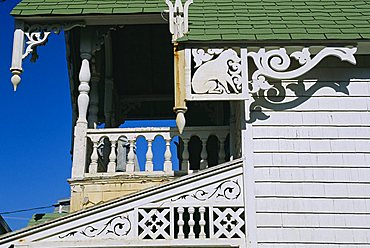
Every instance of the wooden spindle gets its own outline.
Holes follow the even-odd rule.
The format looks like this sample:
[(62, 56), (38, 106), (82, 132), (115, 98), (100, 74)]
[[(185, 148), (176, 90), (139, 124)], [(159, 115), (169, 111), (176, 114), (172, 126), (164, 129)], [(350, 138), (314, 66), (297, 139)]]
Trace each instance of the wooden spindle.
[(152, 145), (153, 141), (152, 139), (148, 139), (147, 141), (148, 143), (148, 147), (146, 155), (146, 159), (145, 168), (146, 171), (151, 172), (153, 171), (153, 158)]
[(225, 143), (226, 139), (223, 137), (222, 137), (219, 139), (220, 143), (219, 158), (219, 163), (222, 163), (226, 161), (225, 158), (226, 154), (225, 153)]
[(184, 234), (183, 228), (184, 226), (184, 222), (183, 218), (184, 208), (182, 207), (178, 207), (177, 210), (177, 212), (179, 216), (179, 218), (177, 222), (178, 226), (178, 239), (184, 239), (185, 235)]
[(86, 123), (87, 125), (87, 118), (86, 120), (87, 111), (89, 103), (89, 97), (88, 92), (89, 94), (90, 88), (89, 84), (91, 77), (89, 61), (87, 59), (83, 59), (79, 76), (80, 84), (78, 88), (79, 94), (77, 102), (78, 102), (78, 108), (79, 114), (78, 118), (77, 123)]
[(134, 139), (133, 137), (129, 139), (130, 149), (129, 147), (128, 160), (126, 170), (128, 172), (134, 172), (135, 162), (134, 163), (135, 157), (134, 147), (135, 137)]
[(188, 220), (189, 228), (189, 239), (195, 239), (195, 235), (194, 228), (195, 224), (194, 217), (195, 208), (194, 207), (190, 207), (188, 208), (189, 218), (189, 222)]
[(91, 157), (91, 161), (89, 167), (89, 173), (93, 174), (97, 173), (98, 163), (98, 150), (97, 152), (98, 146), (98, 140), (92, 140), (93, 144), (93, 151)]
[(111, 151), (109, 157), (109, 161), (107, 171), (109, 173), (114, 173), (116, 170), (116, 157), (117, 159), (116, 152), (116, 146), (117, 140), (110, 140), (111, 144)]
[(182, 138), (183, 142), (184, 148), (182, 156), (182, 159), (181, 170), (184, 171), (188, 172), (190, 169), (189, 158), (189, 154), (188, 147), (189, 139), (184, 138), (183, 140)]
[(204, 208), (203, 206), (199, 208), (200, 218), (199, 224), (200, 228), (199, 239), (204, 239), (206, 238), (205, 227), (206, 223), (205, 218), (205, 210), (206, 212), (205, 206)]
[(170, 149), (170, 145), (171, 139), (167, 139), (165, 140), (166, 144), (166, 148), (164, 156), (165, 159), (164, 164), (164, 172), (171, 172), (172, 170), (172, 164), (171, 157), (172, 155)]
[(206, 147), (207, 143), (207, 139), (203, 139), (205, 138), (201, 139), (202, 145), (201, 158), (200, 165), (200, 169), (206, 169), (208, 164), (207, 159), (207, 152)]

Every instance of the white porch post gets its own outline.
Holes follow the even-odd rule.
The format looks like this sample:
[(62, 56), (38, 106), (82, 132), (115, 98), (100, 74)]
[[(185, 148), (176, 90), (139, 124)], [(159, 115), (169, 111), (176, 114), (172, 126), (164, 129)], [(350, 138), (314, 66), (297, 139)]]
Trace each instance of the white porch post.
[(79, 77), (80, 84), (78, 88), (79, 92), (78, 101), (78, 117), (74, 132), (73, 162), (72, 167), (72, 178), (82, 178), (84, 174), (86, 165), (86, 137), (88, 125), (87, 118), (87, 114), (89, 102), (89, 94), (90, 88), (89, 83), (91, 78), (90, 67), (90, 61), (92, 57), (91, 37), (87, 30), (83, 30), (81, 36), (81, 46), (80, 50), (82, 62)]
[(246, 247), (251, 248), (257, 248), (257, 238), (256, 233), (257, 229), (256, 224), (256, 209), (255, 190), (254, 167), (254, 157), (253, 141), (252, 124), (246, 122), (249, 118), (249, 107), (251, 103), (252, 99), (248, 99), (243, 101), (244, 117), (242, 120), (242, 151), (243, 161), (244, 187), (243, 187), (245, 196), (244, 199), (245, 212), (246, 230)]

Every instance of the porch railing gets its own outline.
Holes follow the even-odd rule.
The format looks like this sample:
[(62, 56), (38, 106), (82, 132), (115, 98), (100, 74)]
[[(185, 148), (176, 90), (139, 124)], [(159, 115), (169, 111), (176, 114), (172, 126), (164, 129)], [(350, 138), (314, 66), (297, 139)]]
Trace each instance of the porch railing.
[[(179, 163), (179, 170), (186, 173), (190, 173), (195, 169), (204, 169), (211, 165), (225, 162), (228, 151), (228, 146), (227, 146), (229, 130), (229, 126), (208, 126), (206, 127), (189, 127), (185, 129), (182, 135), (179, 135), (176, 128), (164, 127), (132, 128), (88, 129), (87, 134), (88, 139), (87, 152), (86, 176), (115, 174), (144, 175), (174, 175), (174, 166), (173, 162)], [(154, 161), (163, 161), (163, 167), (159, 170), (154, 165)], [(145, 153), (144, 160), (139, 161), (138, 155), (143, 155), (143, 151)], [(161, 142), (155, 142), (158, 138)]]

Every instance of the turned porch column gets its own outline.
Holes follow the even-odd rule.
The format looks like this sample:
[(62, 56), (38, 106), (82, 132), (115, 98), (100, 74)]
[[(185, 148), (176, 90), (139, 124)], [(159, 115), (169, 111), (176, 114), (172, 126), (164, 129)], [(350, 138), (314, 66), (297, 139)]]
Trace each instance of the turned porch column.
[(87, 121), (87, 114), (89, 102), (89, 95), (90, 88), (89, 83), (91, 78), (90, 65), (90, 61), (92, 57), (92, 36), (90, 31), (86, 29), (81, 31), (81, 37), (80, 54), (82, 61), (79, 77), (80, 84), (78, 88), (79, 94), (77, 102), (78, 106), (78, 117), (74, 131), (73, 163), (72, 164), (72, 178), (82, 178), (85, 172), (86, 162), (86, 147), (88, 122)]

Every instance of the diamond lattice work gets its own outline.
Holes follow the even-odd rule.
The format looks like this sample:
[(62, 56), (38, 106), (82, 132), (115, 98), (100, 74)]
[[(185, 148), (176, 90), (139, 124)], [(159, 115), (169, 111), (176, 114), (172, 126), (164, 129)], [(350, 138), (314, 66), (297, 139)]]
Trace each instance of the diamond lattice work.
[(244, 208), (238, 208), (237, 209), (231, 208), (214, 208), (213, 211), (215, 215), (216, 213), (217, 218), (215, 218), (214, 223), (215, 230), (214, 231), (214, 238), (242, 238), (245, 236), (244, 225)]
[(170, 233), (169, 229), (170, 225), (170, 209), (163, 208), (165, 209), (153, 209), (149, 210), (143, 209), (139, 209), (139, 239), (170, 239)]

